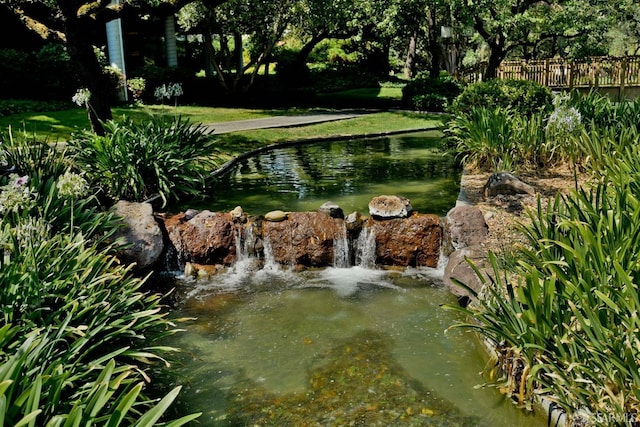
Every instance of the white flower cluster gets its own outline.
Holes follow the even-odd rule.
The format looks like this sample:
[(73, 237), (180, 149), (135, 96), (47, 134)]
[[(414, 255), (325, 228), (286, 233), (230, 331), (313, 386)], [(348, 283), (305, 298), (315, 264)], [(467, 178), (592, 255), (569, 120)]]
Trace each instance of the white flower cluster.
[(184, 94), (183, 89), (181, 83), (171, 83), (164, 85), (155, 88), (154, 95), (157, 100), (161, 100), (165, 98), (170, 99), (173, 97), (178, 97)]
[(6, 214), (12, 212), (16, 213), (23, 209), (30, 209), (35, 202), (36, 194), (31, 192), (31, 188), (27, 185), (29, 180), (28, 176), (21, 177), (16, 174), (11, 174), (9, 177), (9, 183), (1, 187), (0, 188), (0, 214)]
[(561, 135), (573, 134), (581, 128), (582, 122), (581, 113), (574, 107), (570, 107), (565, 104), (569, 100), (569, 95), (556, 95), (553, 100), (554, 110), (547, 119), (547, 124), (545, 128), (548, 131), (552, 131)]
[(20, 247), (23, 249), (28, 246), (32, 242), (40, 242), (48, 240), (50, 235), (51, 225), (42, 218), (40, 217), (35, 218), (33, 217), (29, 217), (19, 222), (14, 228), (13, 231)]
[(86, 106), (89, 102), (91, 96), (91, 92), (86, 88), (80, 88), (82, 89), (78, 89), (74, 96), (72, 97), (72, 101), (79, 106)]
[(75, 173), (67, 172), (59, 177), (57, 184), (58, 193), (61, 197), (68, 198), (80, 198), (84, 196), (88, 193), (89, 187), (88, 182), (80, 175)]

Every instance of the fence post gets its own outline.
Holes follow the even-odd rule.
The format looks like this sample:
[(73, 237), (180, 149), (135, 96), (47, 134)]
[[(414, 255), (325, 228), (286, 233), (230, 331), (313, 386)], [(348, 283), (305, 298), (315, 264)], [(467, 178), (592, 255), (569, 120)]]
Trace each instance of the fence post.
[(624, 97), (625, 91), (626, 78), (628, 66), (628, 62), (629, 58), (625, 57), (620, 59), (620, 73), (619, 94), (619, 98), (621, 101)]
[(543, 83), (541, 83), (545, 86), (550, 86), (550, 76), (549, 59), (545, 59), (544, 64), (544, 68)]
[(568, 87), (570, 91), (573, 89), (574, 79), (574, 66), (575, 62), (576, 61), (572, 60), (567, 64), (567, 70), (568, 76), (567, 81), (568, 79)]

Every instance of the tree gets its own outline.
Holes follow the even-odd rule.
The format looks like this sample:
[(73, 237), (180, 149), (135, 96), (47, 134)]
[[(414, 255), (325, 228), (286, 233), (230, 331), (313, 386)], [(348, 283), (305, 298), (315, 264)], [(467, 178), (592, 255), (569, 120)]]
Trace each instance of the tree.
[[(110, 90), (111, 83), (100, 64), (93, 47), (98, 31), (103, 31), (107, 22), (120, 17), (147, 14), (166, 16), (173, 13), (192, 0), (123, 0), (119, 1), (103, 0), (4, 0), (2, 5), (16, 15), (25, 26), (46, 40), (63, 42), (66, 46), (71, 60), (75, 65), (80, 85), (88, 89), (92, 95), (86, 107), (92, 129), (99, 134), (104, 134), (103, 122), (111, 119)], [(226, 0), (207, 0), (208, 4), (214, 6), (222, 3)]]
[(489, 52), (487, 67), (484, 75), (485, 79), (494, 78), (501, 62), (512, 52), (519, 50), (521, 54), (528, 48), (536, 48), (545, 42), (572, 39), (602, 31), (603, 20), (598, 9), (589, 4), (587, 0), (451, 0), (455, 18), (461, 25), (473, 28), (488, 46)]
[[(213, 68), (222, 87), (230, 94), (244, 94), (250, 88), (258, 74), (260, 66), (266, 64), (275, 46), (280, 40), (294, 17), (296, 0), (230, 0), (220, 7), (200, 0), (184, 8), (179, 15), (179, 23), (186, 31), (202, 33), (207, 60)], [(245, 64), (245, 39), (250, 43), (248, 60)], [(229, 39), (233, 39), (234, 49), (232, 53), (228, 43)], [(234, 58), (231, 62), (229, 56)]]

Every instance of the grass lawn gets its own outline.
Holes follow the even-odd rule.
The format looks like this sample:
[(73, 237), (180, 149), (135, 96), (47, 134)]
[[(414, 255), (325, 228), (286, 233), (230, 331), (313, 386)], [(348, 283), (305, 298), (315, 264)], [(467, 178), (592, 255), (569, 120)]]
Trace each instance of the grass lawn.
[(368, 135), (401, 131), (413, 131), (428, 128), (438, 128), (442, 122), (444, 116), (440, 115), (398, 111), (373, 113), (350, 119), (341, 120), (296, 127), (284, 128), (260, 129), (228, 133), (215, 136), (219, 142), (219, 154), (225, 161), (244, 152), (264, 146), (282, 142), (329, 137), (341, 137), (355, 135)]
[[(7, 131), (11, 126), (14, 136), (21, 132), (25, 132), (30, 136), (36, 134), (38, 138), (53, 142), (68, 140), (74, 132), (90, 128), (86, 112), (82, 107), (67, 110), (50, 112), (22, 113), (4, 117), (0, 117), (0, 131)], [(143, 119), (151, 115), (179, 115), (195, 123), (209, 123), (269, 117), (274, 115), (299, 114), (301, 110), (259, 110), (232, 108), (220, 108), (189, 106), (171, 106), (152, 105), (137, 107), (117, 107), (112, 110), (114, 119), (117, 120), (124, 117)]]

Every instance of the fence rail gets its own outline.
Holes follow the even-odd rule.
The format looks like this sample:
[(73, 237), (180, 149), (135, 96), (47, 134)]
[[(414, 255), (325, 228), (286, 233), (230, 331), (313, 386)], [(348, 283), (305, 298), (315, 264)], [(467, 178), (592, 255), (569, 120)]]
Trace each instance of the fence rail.
[[(631, 56), (618, 58), (610, 57), (591, 57), (580, 61), (576, 60), (571, 61), (560, 59), (532, 60), (503, 61), (497, 72), (497, 78), (504, 79), (531, 80), (552, 88), (562, 89), (585, 88), (618, 88), (622, 90), (626, 87), (640, 87), (640, 56)], [(462, 78), (470, 82), (477, 81), (480, 76), (478, 72), (465, 74)]]

